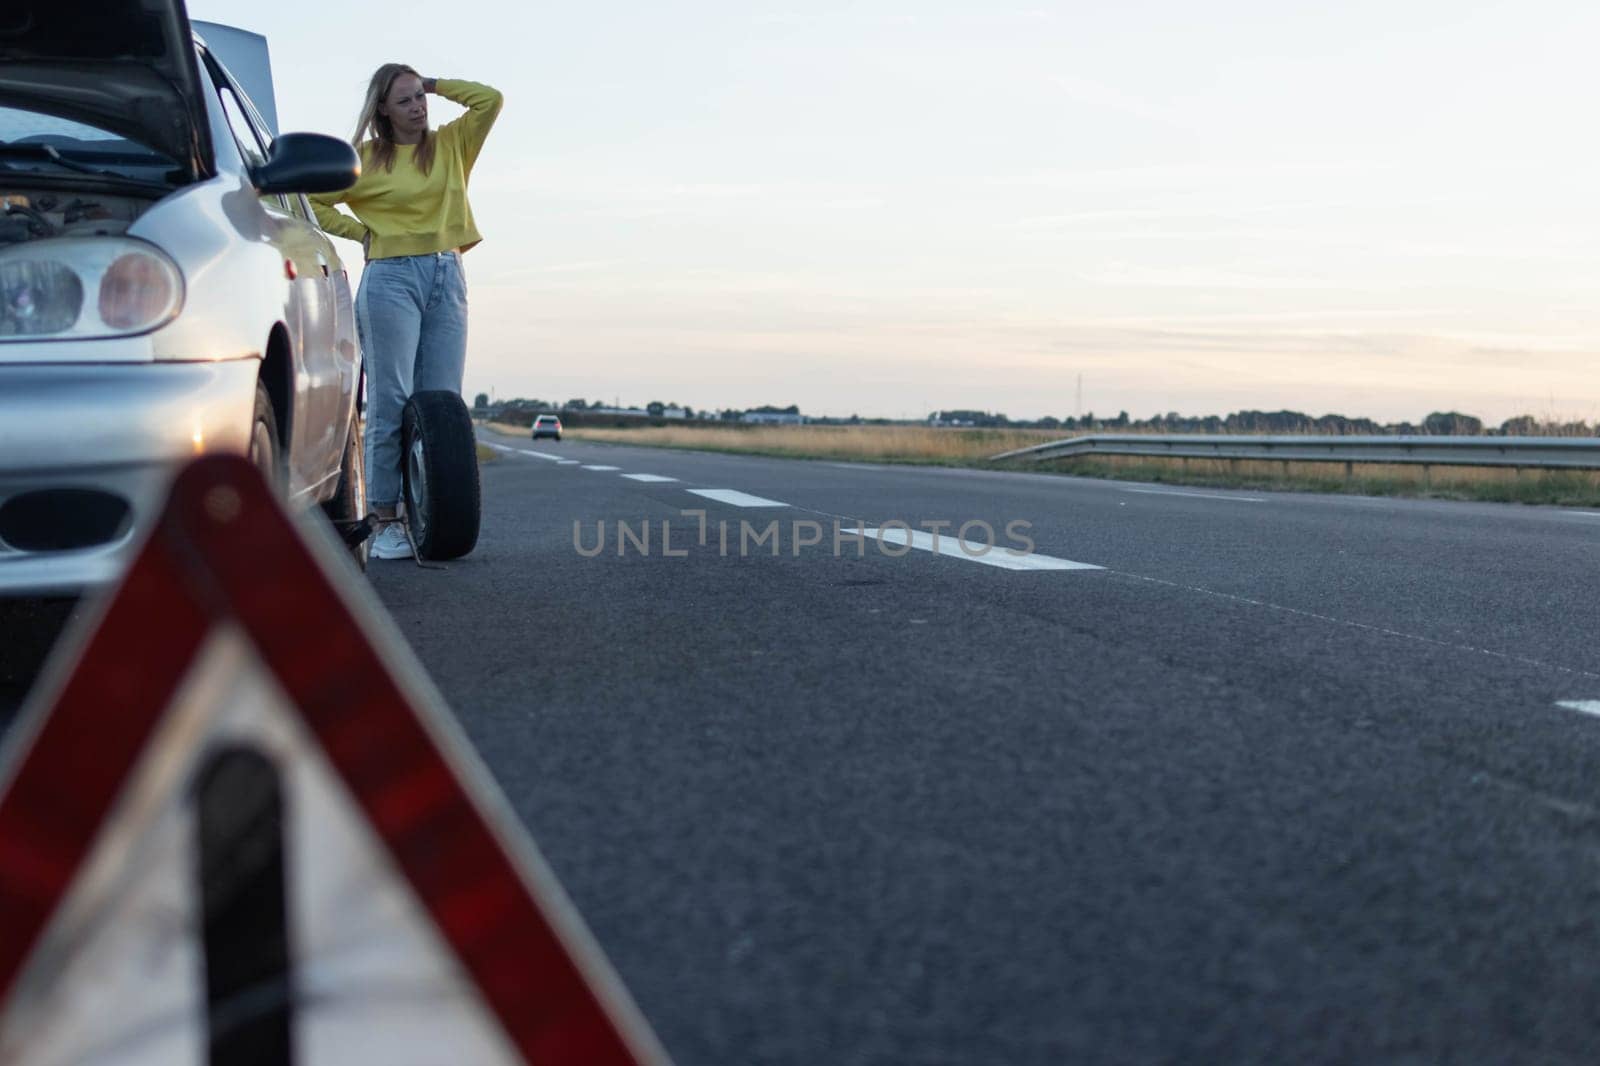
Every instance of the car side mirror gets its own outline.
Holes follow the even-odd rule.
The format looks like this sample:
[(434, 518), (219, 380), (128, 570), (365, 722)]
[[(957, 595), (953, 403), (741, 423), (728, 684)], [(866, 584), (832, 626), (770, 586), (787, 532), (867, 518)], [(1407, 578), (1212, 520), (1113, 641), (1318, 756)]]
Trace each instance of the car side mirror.
[(251, 171), (252, 182), (261, 194), (292, 193), (321, 193), (341, 191), (355, 184), (361, 173), (360, 160), (354, 148), (348, 143), (335, 137), (316, 133), (292, 132), (279, 135), (272, 143), (267, 160)]

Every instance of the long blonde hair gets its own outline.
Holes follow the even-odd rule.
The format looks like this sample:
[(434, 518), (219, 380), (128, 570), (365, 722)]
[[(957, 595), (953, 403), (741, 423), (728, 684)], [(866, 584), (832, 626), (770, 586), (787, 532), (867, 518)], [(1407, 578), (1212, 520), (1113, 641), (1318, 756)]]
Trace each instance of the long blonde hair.
[[(358, 150), (370, 137), (371, 145), (370, 165), (375, 168), (380, 166), (386, 171), (392, 171), (396, 150), (393, 124), (389, 117), (380, 113), (379, 106), (385, 101), (398, 77), (405, 74), (421, 77), (415, 69), (408, 65), (399, 63), (388, 63), (379, 67), (371, 78), (352, 142)], [(434, 160), (435, 138), (433, 130), (425, 130), (421, 142), (417, 144), (412, 159), (422, 174), (429, 174)]]

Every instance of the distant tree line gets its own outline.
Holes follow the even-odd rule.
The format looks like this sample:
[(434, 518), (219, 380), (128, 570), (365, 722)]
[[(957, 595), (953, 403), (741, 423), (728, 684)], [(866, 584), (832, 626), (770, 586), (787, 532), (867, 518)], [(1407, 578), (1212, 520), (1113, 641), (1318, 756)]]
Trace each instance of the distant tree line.
[(744, 409), (729, 408), (716, 411), (695, 408), (675, 402), (650, 401), (642, 407), (619, 408), (599, 400), (587, 401), (581, 398), (570, 399), (560, 404), (538, 398), (520, 398), (492, 401), (487, 393), (479, 393), (474, 397), (473, 411), (482, 416), (498, 418), (505, 417), (510, 421), (530, 422), (532, 418), (523, 418), (531, 413), (558, 412), (564, 415), (594, 413), (609, 415), (634, 415), (658, 420), (674, 409), (681, 410), (685, 419), (739, 421), (747, 413), (800, 415), (800, 408), (795, 403), (787, 406), (764, 405)]
[(1315, 416), (1292, 410), (1269, 411), (1245, 410), (1222, 416), (1186, 416), (1173, 411), (1146, 419), (1131, 419), (1125, 410), (1110, 418), (1099, 418), (1091, 412), (1079, 417), (1056, 418), (1049, 416), (1035, 420), (1013, 421), (1003, 414), (974, 410), (936, 410), (928, 419), (930, 424), (952, 426), (1060, 429), (1066, 431), (1283, 435), (1305, 434), (1328, 435), (1535, 436), (1600, 436), (1600, 429), (1583, 422), (1545, 422), (1524, 414), (1507, 420), (1497, 427), (1486, 427), (1480, 418), (1454, 411), (1430, 413), (1420, 424), (1408, 422), (1380, 423), (1368, 418), (1352, 418), (1337, 414)]
[[(1134, 420), (1124, 411), (1104, 419), (1091, 412), (1079, 417), (1045, 417), (1033, 420), (1014, 420), (1001, 413), (972, 409), (948, 409), (932, 412), (925, 423), (938, 426), (990, 428), (1035, 428), (1077, 432), (1116, 432), (1292, 435), (1564, 436), (1579, 437), (1600, 435), (1600, 427), (1583, 422), (1551, 422), (1524, 415), (1505, 420), (1497, 427), (1486, 427), (1480, 418), (1454, 411), (1429, 413), (1420, 423), (1402, 422), (1381, 423), (1367, 418), (1352, 418), (1337, 414), (1313, 415), (1291, 410), (1268, 411), (1244, 410), (1225, 415), (1186, 416), (1174, 411)], [(492, 402), (487, 394), (478, 393), (473, 404), (477, 413), (516, 422), (531, 422), (533, 413), (555, 411), (567, 414), (614, 412), (610, 404), (578, 398), (558, 404), (540, 399), (521, 398)], [(675, 403), (652, 401), (644, 407), (626, 409), (641, 418), (660, 419), (667, 410), (681, 407), (688, 419), (739, 422), (746, 413), (799, 415), (799, 405), (699, 410)], [(847, 418), (813, 417), (812, 423), (842, 425), (897, 425), (897, 420), (852, 415)]]

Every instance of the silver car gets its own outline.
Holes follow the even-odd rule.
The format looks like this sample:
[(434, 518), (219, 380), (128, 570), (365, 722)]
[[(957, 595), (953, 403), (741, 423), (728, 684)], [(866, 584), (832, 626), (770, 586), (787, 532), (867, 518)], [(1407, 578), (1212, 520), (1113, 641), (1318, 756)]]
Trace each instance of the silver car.
[[(356, 530), (364, 514), (364, 476), (358, 410), (361, 370), (348, 276), (332, 243), (318, 228), (303, 194), (348, 187), (360, 171), (351, 145), (319, 134), (277, 134), (204, 38), (192, 30), (181, 0), (8, 0), (0, 6), (0, 595), (71, 594), (115, 578), (160, 499), (178, 461), (219, 450), (250, 456), (295, 507), (323, 506), (334, 520)], [(270, 76), (263, 39), (218, 27), (215, 34), (272, 114)]]

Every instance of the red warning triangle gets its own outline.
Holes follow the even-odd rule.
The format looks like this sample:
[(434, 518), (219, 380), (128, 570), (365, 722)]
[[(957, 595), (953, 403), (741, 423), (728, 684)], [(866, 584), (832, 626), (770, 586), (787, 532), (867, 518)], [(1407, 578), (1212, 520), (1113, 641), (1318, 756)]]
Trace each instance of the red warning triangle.
[[(163, 514), (72, 658), (64, 655), (0, 755), (0, 1060), (80, 1061), (114, 1048), (133, 1061), (209, 1060), (241, 1062), (282, 1039), (285, 1061), (665, 1063), (666, 1055), (426, 680), (321, 531), (298, 530), (244, 459), (206, 456), (179, 474)], [(244, 1044), (256, 1053), (230, 1061), (227, 1050)]]

